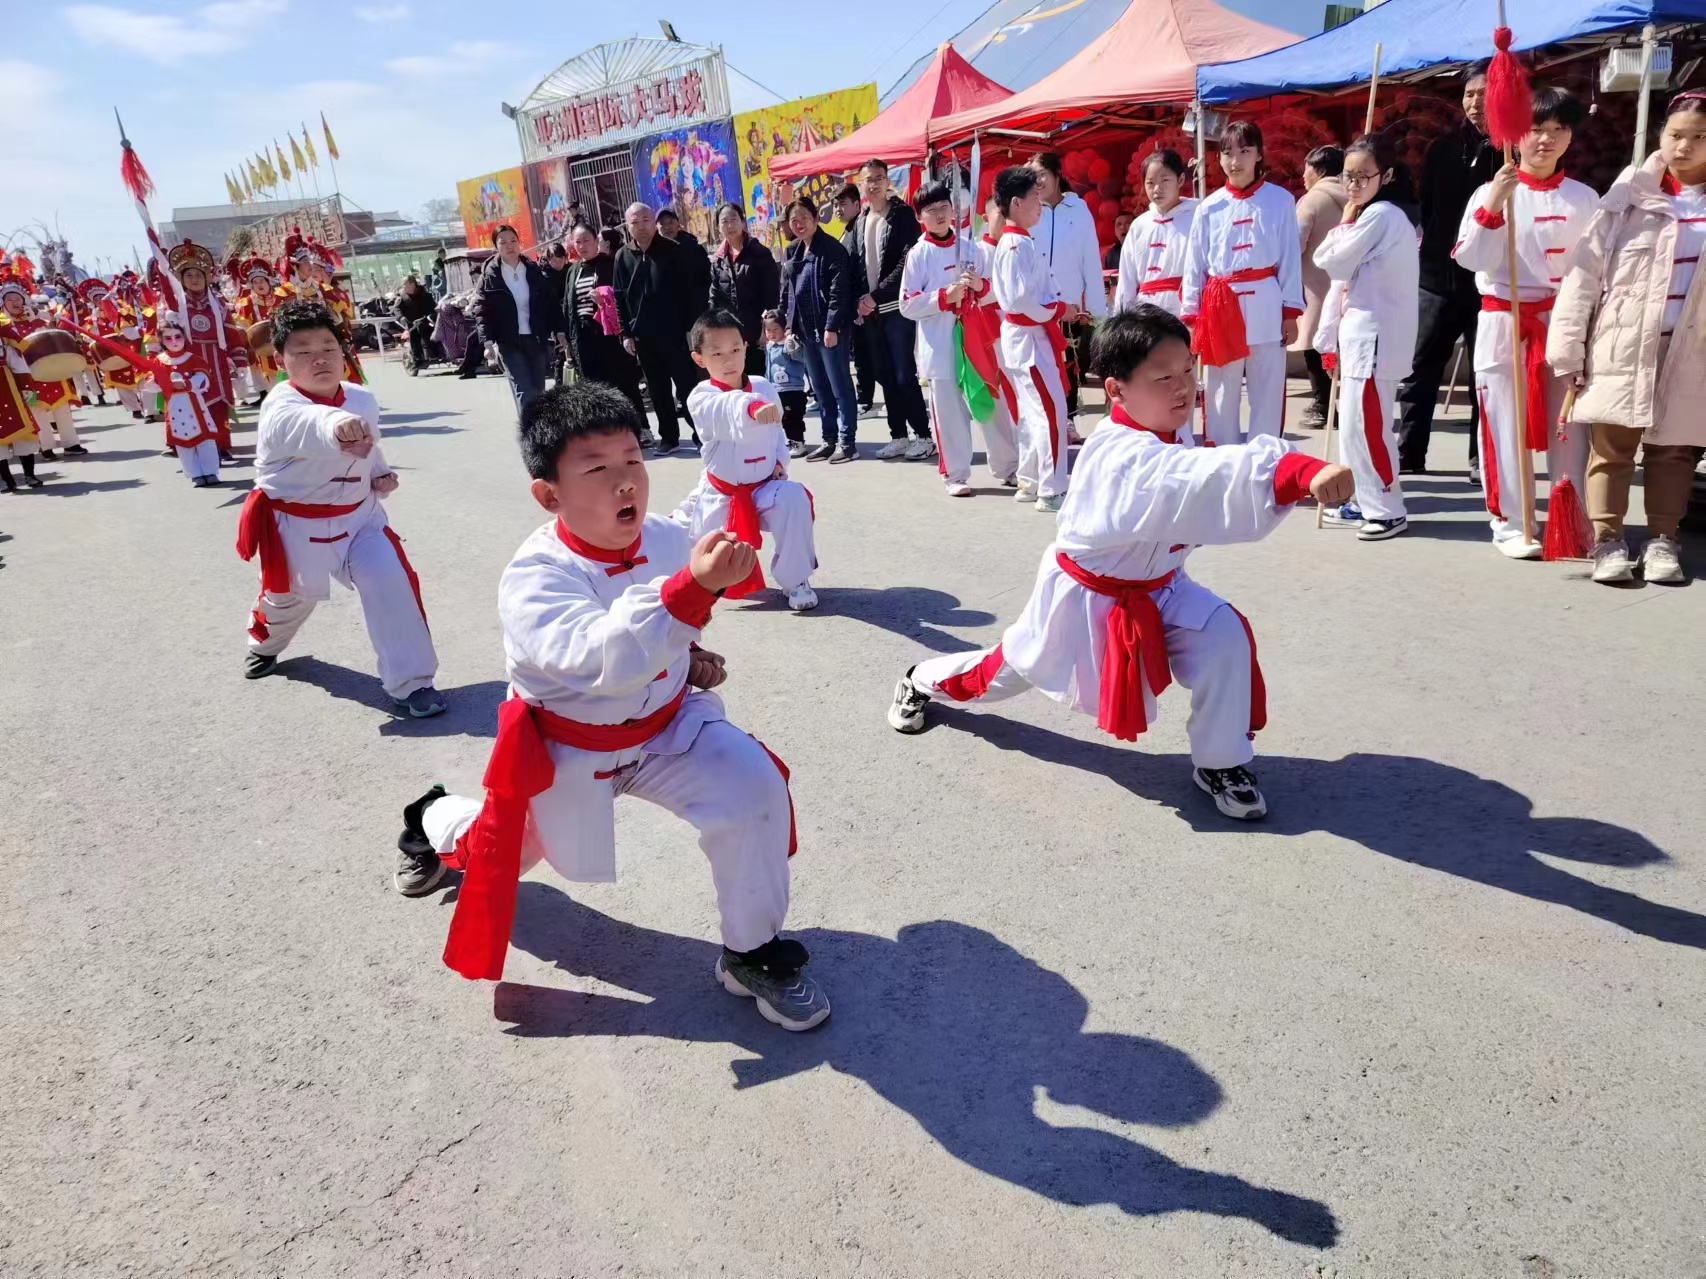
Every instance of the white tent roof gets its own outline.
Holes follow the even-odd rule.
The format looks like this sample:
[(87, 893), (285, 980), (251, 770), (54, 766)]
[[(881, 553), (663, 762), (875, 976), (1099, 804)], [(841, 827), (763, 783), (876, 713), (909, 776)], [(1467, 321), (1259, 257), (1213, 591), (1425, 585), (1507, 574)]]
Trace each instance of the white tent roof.
[(520, 105), (522, 111), (596, 92), (610, 86), (648, 78), (677, 67), (697, 62), (717, 52), (714, 47), (657, 38), (633, 37), (598, 45), (566, 61), (543, 79)]

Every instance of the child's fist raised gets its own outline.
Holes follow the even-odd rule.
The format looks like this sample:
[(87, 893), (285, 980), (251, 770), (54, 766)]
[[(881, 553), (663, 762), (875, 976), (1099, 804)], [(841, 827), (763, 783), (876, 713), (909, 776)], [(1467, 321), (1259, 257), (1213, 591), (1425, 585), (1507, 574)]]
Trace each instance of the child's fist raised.
[(756, 409), (753, 414), (753, 419), (760, 424), (779, 424), (781, 420), (781, 411), (777, 405), (765, 402)]
[(1349, 468), (1341, 465), (1329, 464), (1320, 469), (1311, 480), (1310, 491), (1322, 507), (1335, 507), (1351, 500), (1355, 491), (1354, 478)]
[(727, 530), (713, 530), (702, 537), (692, 550), (689, 566), (692, 576), (707, 591), (720, 592), (745, 580), (757, 564), (757, 552)]

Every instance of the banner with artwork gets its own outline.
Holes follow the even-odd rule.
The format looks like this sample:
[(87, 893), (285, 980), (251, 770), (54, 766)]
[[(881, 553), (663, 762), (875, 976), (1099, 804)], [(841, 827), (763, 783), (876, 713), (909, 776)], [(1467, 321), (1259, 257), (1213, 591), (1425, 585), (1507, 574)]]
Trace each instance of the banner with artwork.
[(516, 230), (524, 249), (535, 244), (533, 220), (527, 207), (523, 169), (516, 167), (457, 182), (459, 208), (469, 247), (490, 247), (492, 235), (499, 225), (510, 225)]
[(804, 151), (840, 139), (874, 118), (878, 111), (877, 85), (869, 83), (735, 115), (733, 122), (740, 153), (742, 202), (748, 213), (749, 233), (768, 244), (780, 243), (782, 209), (794, 198), (807, 198), (817, 205), (825, 229), (838, 238), (843, 228), (833, 217), (832, 196), (847, 178), (844, 174), (822, 175), (772, 186), (768, 168), (772, 157)]
[(709, 247), (717, 239), (712, 222), (717, 205), (725, 201), (739, 201), (740, 185), (731, 121), (720, 120), (649, 136), (635, 145), (634, 168), (637, 201), (658, 209), (668, 205), (676, 211), (687, 230)]
[(557, 157), (524, 166), (526, 196), (538, 242), (547, 244), (563, 240), (569, 228), (569, 207), (574, 198), (571, 189), (568, 158)]

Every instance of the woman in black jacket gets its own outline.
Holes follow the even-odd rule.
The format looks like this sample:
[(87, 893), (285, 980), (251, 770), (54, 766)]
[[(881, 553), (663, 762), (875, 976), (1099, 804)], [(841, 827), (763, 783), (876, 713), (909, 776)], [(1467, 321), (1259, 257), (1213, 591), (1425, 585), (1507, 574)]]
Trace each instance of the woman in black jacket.
[(851, 343), (857, 296), (850, 257), (840, 242), (820, 229), (816, 207), (809, 201), (800, 198), (789, 206), (787, 215), (794, 242), (789, 246), (781, 272), (780, 310), (789, 339), (796, 339), (819, 405), (824, 443), (806, 455), (808, 461), (850, 462), (856, 458), (857, 403), (850, 367)]
[(742, 332), (747, 342), (746, 373), (763, 375), (765, 367), (762, 313), (777, 306), (780, 290), (780, 268), (769, 249), (748, 235), (744, 209), (734, 202), (723, 203), (716, 212), (716, 225), (722, 240), (710, 259), (711, 278), (709, 308), (730, 310), (740, 318)]
[[(585, 225), (573, 227), (569, 237), (575, 258), (567, 273), (562, 301), (574, 364), (583, 378), (608, 383), (622, 392), (645, 421), (647, 409), (641, 393), (639, 366), (623, 347), (619, 332), (607, 333), (599, 317), (599, 288), (611, 288), (615, 261), (597, 232)], [(614, 296), (608, 293), (606, 307), (613, 316)]]

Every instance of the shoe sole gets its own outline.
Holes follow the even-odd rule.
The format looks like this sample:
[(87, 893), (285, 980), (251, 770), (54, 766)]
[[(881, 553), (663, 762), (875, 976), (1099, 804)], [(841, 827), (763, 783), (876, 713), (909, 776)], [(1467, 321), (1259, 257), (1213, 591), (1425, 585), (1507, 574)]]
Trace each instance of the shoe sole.
[(1366, 526), (1358, 531), (1358, 540), (1366, 542), (1375, 542), (1393, 539), (1407, 532), (1407, 524), (1389, 528), (1383, 528), (1372, 532), (1366, 531)]
[(420, 719), (432, 718), (443, 713), (447, 710), (447, 703), (441, 703), (425, 711), (416, 711), (406, 700), (392, 699), (395, 706), (406, 711), (411, 718)]
[(1213, 799), (1218, 810), (1224, 815), (1235, 820), (1252, 822), (1261, 820), (1266, 817), (1268, 811), (1264, 797), (1260, 808), (1247, 810), (1241, 812), (1229, 810), (1222, 801), (1222, 797), (1215, 794), (1211, 787), (1203, 780), (1197, 771), (1193, 768), (1192, 779), (1198, 788)]
[[(1531, 561), (1540, 560), (1543, 555), (1543, 547), (1537, 543), (1523, 543), (1518, 539), (1511, 539), (1506, 542), (1496, 542), (1495, 546), (1506, 558), (1518, 561)], [(1514, 543), (1521, 548), (1519, 552), (1514, 554), (1504, 548)]]
[(441, 859), (434, 873), (429, 880), (422, 885), (414, 889), (408, 889), (403, 887), (400, 874), (394, 876), (394, 887), (399, 894), (407, 897), (414, 898), (424, 896), (432, 892), (443, 879), (449, 868)]
[(275, 662), (262, 670), (256, 671), (244, 670), (244, 679), (255, 680), (266, 677), (274, 673), (277, 668), (277, 663)]
[(1596, 568), (1591, 575), (1591, 580), (1597, 583), (1606, 584), (1619, 584), (1632, 582), (1634, 578), (1632, 563), (1627, 563), (1617, 569), (1607, 571)]
[[(898, 703), (892, 701), (886, 715), (887, 722), (895, 731), (907, 734), (915, 734), (923, 731), (925, 727), (925, 716), (923, 707), (912, 719), (904, 718), (899, 712)], [(899, 695), (902, 687), (911, 687), (904, 679), (897, 687), (896, 694)]]
[(1365, 522), (1364, 518), (1347, 519), (1333, 514), (1323, 514), (1321, 523), (1324, 527), (1349, 528), (1360, 530)]
[(808, 612), (814, 610), (818, 607), (818, 601), (814, 599), (811, 603), (797, 604), (791, 601), (788, 603), (788, 607), (791, 612), (800, 613)]
[(729, 993), (738, 997), (752, 999), (763, 1017), (772, 1023), (788, 1031), (797, 1033), (807, 1031), (819, 1025), (829, 1017), (831, 1009), (827, 1006), (806, 1021), (797, 1021), (786, 1018), (766, 1000), (757, 996), (742, 985), (719, 963), (715, 966), (714, 974), (720, 985)]

